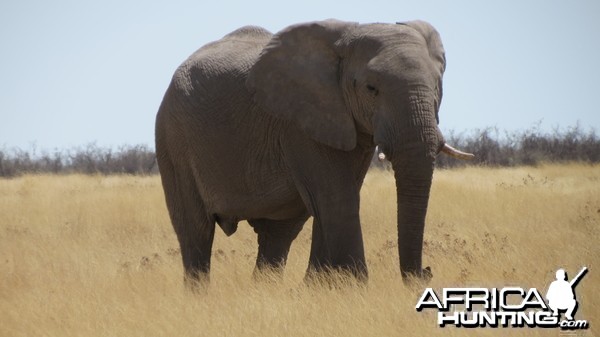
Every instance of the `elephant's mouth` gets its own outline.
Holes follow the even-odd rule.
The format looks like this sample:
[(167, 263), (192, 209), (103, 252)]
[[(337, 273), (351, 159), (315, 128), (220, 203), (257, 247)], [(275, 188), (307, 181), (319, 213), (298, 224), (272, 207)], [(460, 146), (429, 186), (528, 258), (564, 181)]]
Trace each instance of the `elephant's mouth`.
[[(441, 147), (439, 152), (443, 153), (451, 157), (462, 160), (471, 160), (475, 157), (474, 154), (461, 151), (457, 149), (446, 143), (444, 143)], [(379, 161), (384, 161), (386, 158), (386, 156), (381, 147), (382, 146), (377, 146), (377, 153)]]

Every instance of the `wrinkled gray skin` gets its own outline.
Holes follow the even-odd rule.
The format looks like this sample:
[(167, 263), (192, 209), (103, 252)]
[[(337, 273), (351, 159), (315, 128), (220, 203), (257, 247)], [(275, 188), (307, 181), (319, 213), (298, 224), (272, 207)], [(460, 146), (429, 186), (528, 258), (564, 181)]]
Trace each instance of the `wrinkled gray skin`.
[(401, 271), (404, 278), (411, 274), (425, 278), (431, 275), (421, 262), (424, 226), (435, 159), (444, 141), (437, 125), (437, 115), (442, 95), (442, 77), (445, 67), (444, 50), (438, 33), (426, 22), (410, 22), (403, 24), (362, 24), (329, 20), (291, 26), (274, 35), (259, 27), (244, 27), (198, 50), (178, 68), (160, 106), (156, 122), (156, 151), (169, 214), (179, 241), (187, 280), (193, 282), (208, 279), (215, 223), (229, 236), (236, 231), (238, 221), (247, 219), (258, 235), (259, 248), (256, 269), (283, 268), (291, 244), (310, 215), (314, 217), (308, 275), (325, 270), (347, 270), (363, 280), (367, 275), (359, 214), (359, 193), (376, 145), (380, 146), (393, 166), (397, 188), (398, 241)]

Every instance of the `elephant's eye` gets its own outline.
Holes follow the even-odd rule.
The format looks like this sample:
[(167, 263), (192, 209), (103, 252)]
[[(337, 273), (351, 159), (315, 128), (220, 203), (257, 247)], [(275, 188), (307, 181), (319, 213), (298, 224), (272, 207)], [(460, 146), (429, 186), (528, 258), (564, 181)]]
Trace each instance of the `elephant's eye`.
[(377, 88), (371, 85), (367, 84), (366, 86), (367, 90), (369, 90), (373, 95), (377, 96), (379, 92)]

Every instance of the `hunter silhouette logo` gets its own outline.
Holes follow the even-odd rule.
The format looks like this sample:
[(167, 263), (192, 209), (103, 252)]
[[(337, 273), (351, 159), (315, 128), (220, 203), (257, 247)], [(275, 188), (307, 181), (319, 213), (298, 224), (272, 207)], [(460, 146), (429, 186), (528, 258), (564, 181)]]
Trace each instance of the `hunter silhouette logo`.
[(558, 269), (556, 273), (556, 280), (552, 282), (548, 289), (546, 297), (548, 300), (548, 305), (552, 310), (554, 316), (559, 316), (559, 310), (567, 310), (565, 315), (568, 320), (573, 320), (573, 315), (577, 308), (577, 302), (575, 298), (574, 288), (585, 274), (587, 273), (587, 269), (585, 266), (572, 280), (571, 282), (568, 282), (566, 273), (564, 269)]
[[(426, 288), (414, 308), (419, 312), (425, 309), (438, 309), (437, 322), (440, 327), (450, 326), (471, 328), (478, 327), (541, 327), (548, 328), (559, 327), (563, 329), (585, 329), (589, 327), (588, 320), (573, 320), (578, 305), (574, 289), (589, 270), (584, 266), (579, 273), (569, 282), (564, 269), (557, 269), (556, 274), (556, 280), (551, 283), (546, 294), (547, 304), (536, 288), (525, 289), (518, 287), (490, 288), (443, 288), (440, 296), (431, 288)], [(565, 320), (560, 320), (561, 312), (565, 312)]]

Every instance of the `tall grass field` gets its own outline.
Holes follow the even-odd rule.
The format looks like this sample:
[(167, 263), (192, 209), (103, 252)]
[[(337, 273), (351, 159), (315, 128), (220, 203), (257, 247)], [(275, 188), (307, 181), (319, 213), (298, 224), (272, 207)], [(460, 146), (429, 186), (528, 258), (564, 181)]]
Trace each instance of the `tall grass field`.
[[(435, 171), (425, 234), (424, 264), (431, 266), (434, 276), (428, 285), (405, 286), (400, 275), (397, 249), (395, 184), (392, 172), (373, 170), (367, 175), (362, 191), (361, 218), (370, 278), (366, 287), (349, 282), (340, 288), (305, 284), (303, 280), (309, 256), (311, 225), (309, 221), (292, 247), (283, 279), (265, 277), (257, 283), (252, 277), (257, 250), (256, 235), (245, 221), (232, 237), (226, 237), (218, 228), (213, 248), (211, 282), (207, 291), (196, 295), (184, 289), (181, 259), (177, 241), (170, 225), (159, 176), (28, 175), (0, 181), (0, 336), (442, 336), (560, 336), (564, 335), (595, 336), (600, 330), (600, 165), (566, 164), (510, 168), (470, 168)], [(507, 286), (538, 289), (544, 295), (558, 268), (564, 268), (571, 278), (584, 266), (590, 270), (575, 288), (579, 307), (575, 318), (589, 321), (590, 329), (577, 331), (536, 328), (488, 328), (472, 329), (437, 326), (437, 311), (429, 309), (417, 312), (414, 307), (425, 288), (470, 287), (500, 288)]]

